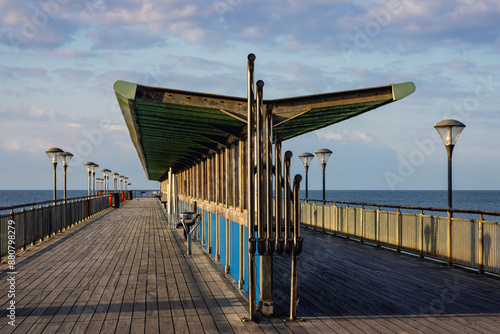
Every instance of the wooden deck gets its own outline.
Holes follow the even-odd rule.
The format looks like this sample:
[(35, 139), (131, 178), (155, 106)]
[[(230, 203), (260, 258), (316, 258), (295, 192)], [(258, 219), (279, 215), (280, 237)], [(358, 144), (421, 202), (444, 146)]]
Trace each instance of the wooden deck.
[[(278, 317), (259, 324), (240, 321), (247, 315), (246, 302), (197, 244), (193, 243), (193, 256), (185, 257), (185, 244), (179, 230), (167, 230), (162, 210), (156, 200), (131, 200), (118, 209), (108, 211), (18, 255), (16, 283), (16, 327), (7, 325), (7, 265), (0, 265), (0, 333), (129, 333), (219, 333), (362, 333), (500, 333), (500, 279), (478, 276), (460, 269), (446, 269), (443, 264), (427, 261), (420, 261), (413, 257), (336, 238), (304, 230), (304, 251), (299, 260), (299, 315), (304, 321), (284, 322)], [(290, 257), (275, 257), (275, 295), (278, 302), (277, 310), (286, 315), (288, 308)]]

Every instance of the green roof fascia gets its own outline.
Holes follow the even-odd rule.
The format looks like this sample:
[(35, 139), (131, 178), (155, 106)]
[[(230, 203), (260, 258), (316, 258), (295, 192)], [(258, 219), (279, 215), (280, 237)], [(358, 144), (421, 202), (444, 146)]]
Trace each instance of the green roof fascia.
[(127, 127), (133, 144), (137, 152), (144, 170), (149, 180), (150, 178), (146, 158), (141, 142), (141, 132), (137, 120), (137, 115), (135, 111), (135, 97), (137, 89), (137, 84), (127, 82), (119, 80), (112, 85), (121, 111)]

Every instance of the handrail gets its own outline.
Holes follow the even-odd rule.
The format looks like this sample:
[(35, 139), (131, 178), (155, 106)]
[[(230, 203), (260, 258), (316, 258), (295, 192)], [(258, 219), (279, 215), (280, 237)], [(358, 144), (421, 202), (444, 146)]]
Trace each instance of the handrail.
[(6, 211), (15, 209), (20, 208), (22, 208), (30, 206), (41, 205), (55, 203), (61, 203), (74, 200), (90, 199), (94, 198), (98, 198), (102, 196), (106, 196), (109, 194), (102, 194), (100, 195), (84, 196), (80, 197), (68, 198), (66, 200), (62, 199), (59, 199), (55, 201), (54, 200), (50, 200), (41, 202), (27, 203), (23, 204), (19, 204), (11, 206), (4, 207), (0, 207), (0, 211)]
[(376, 207), (382, 207), (399, 209), (418, 210), (428, 211), (449, 212), (456, 213), (488, 215), (491, 216), (500, 216), (500, 212), (494, 211), (479, 210), (475, 210), (452, 208), (451, 209), (445, 208), (438, 208), (430, 207), (414, 206), (400, 205), (382, 204), (359, 202), (338, 201), (328, 200), (323, 201), (319, 199), (307, 199), (301, 198), (300, 201), (311, 202), (319, 202), (339, 204), (354, 205)]

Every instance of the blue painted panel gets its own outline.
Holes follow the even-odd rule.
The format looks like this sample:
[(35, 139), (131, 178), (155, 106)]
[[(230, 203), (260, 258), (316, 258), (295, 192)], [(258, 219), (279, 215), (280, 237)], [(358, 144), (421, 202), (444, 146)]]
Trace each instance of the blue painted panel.
[(206, 209), (205, 211), (204, 218), (204, 239), (205, 241), (204, 246), (207, 250), (209, 242), (208, 244), (209, 237), (208, 233), (209, 229), (208, 230), (209, 224), (209, 213)]
[(220, 217), (219, 220), (219, 229), (220, 233), (219, 235), (220, 253), (219, 251), (220, 257), (220, 263), (225, 267), (227, 263), (226, 244), (226, 227), (227, 221), (225, 217)]
[(243, 241), (244, 249), (244, 269), (245, 267), (244, 274), (244, 289), (248, 294), (249, 289), (248, 288), (248, 276), (249, 278), (248, 265), (249, 258), (248, 251), (248, 228), (246, 225), (244, 228), (244, 243)]
[(211, 253), (215, 258), (216, 256), (216, 250), (217, 230), (217, 221), (215, 212), (210, 214), (211, 234), (211, 243), (210, 245), (211, 249)]
[(237, 282), (241, 278), (239, 277), (240, 271), (240, 241), (239, 243), (240, 235), (240, 225), (234, 221), (230, 221), (230, 274)]
[[(260, 299), (260, 285), (261, 263), (261, 259), (259, 254), (256, 250), (255, 259), (255, 268), (256, 278), (255, 276), (256, 284), (256, 293), (255, 293), (257, 304)], [(259, 232), (255, 231), (255, 238), (259, 239), (258, 238), (258, 233)]]

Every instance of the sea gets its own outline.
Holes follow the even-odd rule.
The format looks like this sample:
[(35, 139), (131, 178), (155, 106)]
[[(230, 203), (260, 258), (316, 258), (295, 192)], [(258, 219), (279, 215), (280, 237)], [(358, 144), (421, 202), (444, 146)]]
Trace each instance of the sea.
[[(0, 208), (24, 204), (31, 203), (35, 203), (47, 201), (51, 201), (53, 198), (53, 190), (0, 190)], [(153, 197), (156, 190), (132, 190), (134, 198), (141, 198)], [(88, 191), (86, 190), (67, 190), (67, 198), (87, 197)], [(58, 200), (63, 198), (63, 190), (58, 190), (56, 194)]]
[[(389, 190), (327, 190), (325, 193), (326, 200), (396, 205), (417, 206), (440, 208), (447, 208), (447, 191), (435, 190), (430, 191), (422, 190), (393, 191)], [(500, 191), (485, 191), (457, 190), (453, 192), (453, 207), (462, 209), (475, 210), (500, 211)], [(6, 207), (20, 204), (40, 202), (52, 200), (53, 195), (52, 190), (0, 190), (0, 207)], [(134, 198), (146, 197), (150, 197), (154, 196), (155, 190), (133, 190)], [(67, 190), (67, 198), (82, 197), (87, 196), (87, 190)], [(322, 200), (322, 190), (309, 190), (308, 195), (309, 199), (313, 199)], [(63, 198), (63, 191), (57, 191), (57, 199)], [(300, 197), (305, 199), (305, 191), (301, 191)]]

